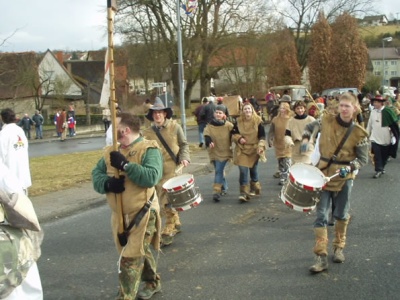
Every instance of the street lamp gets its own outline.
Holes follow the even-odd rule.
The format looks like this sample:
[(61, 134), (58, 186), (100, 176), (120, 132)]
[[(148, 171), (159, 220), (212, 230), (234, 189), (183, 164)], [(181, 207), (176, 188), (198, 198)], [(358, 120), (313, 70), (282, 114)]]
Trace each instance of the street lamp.
[(384, 92), (385, 80), (385, 52), (384, 45), (385, 47), (385, 42), (390, 42), (394, 39), (391, 37), (386, 37), (382, 39), (383, 58), (382, 59), (383, 63), (382, 70), (383, 70), (382, 75), (382, 93)]

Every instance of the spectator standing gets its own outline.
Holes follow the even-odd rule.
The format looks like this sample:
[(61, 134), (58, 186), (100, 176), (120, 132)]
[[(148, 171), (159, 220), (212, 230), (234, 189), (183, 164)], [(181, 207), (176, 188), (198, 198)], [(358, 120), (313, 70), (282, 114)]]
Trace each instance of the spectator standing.
[(371, 146), (371, 151), (373, 156), (375, 171), (373, 178), (380, 178), (385, 172), (385, 166), (388, 160), (389, 156), (395, 158), (397, 153), (399, 134), (399, 127), (397, 121), (397, 117), (394, 112), (394, 111), (384, 105), (385, 100), (378, 94), (373, 100), (373, 104), (374, 108), (370, 116), (366, 130), (370, 136)]
[(58, 130), (58, 125), (57, 127), (59, 116), (60, 118), (61, 110), (58, 109), (55, 113), (54, 116), (53, 122), (56, 128), (56, 132), (58, 137), (61, 137), (61, 133)]
[(253, 96), (255, 95), (251, 95), (249, 99), (250, 104), (253, 106), (255, 112), (258, 113), (260, 110), (260, 106), (257, 101), (257, 99)]
[(66, 133), (67, 123), (66, 112), (63, 108), (58, 118), (57, 119), (57, 131), (59, 135), (61, 143), (62, 142), (64, 142), (66, 138)]
[(1, 111), (1, 117), (4, 123), (2, 130), (0, 132), (0, 159), (4, 165), (8, 168), (8, 172), (18, 179), (18, 180), (25, 192), (25, 194), (28, 194), (27, 190), (32, 184), (29, 164), (28, 147), (28, 141), (23, 131), (16, 123), (16, 115), (12, 109), (6, 108)]
[(107, 107), (102, 110), (102, 118), (104, 125), (104, 129), (106, 133), (109, 127), (110, 127), (111, 121), (111, 112), (109, 108)]
[(42, 115), (40, 114), (39, 110), (36, 110), (34, 116), (33, 114), (32, 119), (35, 125), (36, 135), (35, 139), (42, 139), (43, 137), (43, 125), (44, 119)]
[(201, 119), (204, 120), (207, 124), (211, 122), (213, 119), (216, 106), (213, 101), (214, 97), (210, 97), (209, 99), (208, 97), (208, 104), (205, 105), (201, 111), (200, 114)]
[(75, 126), (76, 122), (72, 114), (69, 114), (68, 121), (67, 120), (68, 125), (69, 137), (71, 137), (75, 136)]
[(35, 124), (34, 123), (31, 118), (30, 118), (28, 114), (24, 114), (24, 117), (20, 120), (18, 124), (23, 130), (25, 134), (29, 141), (30, 138), (31, 140), (31, 132), (30, 134), (31, 126)]
[[(114, 151), (112, 146), (106, 147), (104, 157), (100, 159), (92, 172), (93, 186), (96, 191), (105, 195), (112, 211), (111, 224), (114, 242), (120, 257), (119, 264), (119, 291), (117, 299), (136, 299), (136, 295), (140, 299), (150, 299), (153, 295), (161, 290), (161, 282), (157, 270), (157, 261), (151, 250), (151, 245), (158, 252), (160, 245), (160, 235), (161, 221), (159, 213), (159, 206), (158, 197), (154, 187), (161, 179), (163, 168), (162, 158), (157, 142), (147, 140), (142, 137), (140, 131), (140, 118), (128, 113), (122, 113), (116, 119), (117, 139), (120, 145), (119, 151)], [(119, 238), (119, 221), (121, 217), (124, 221), (124, 228), (127, 232), (125, 236), (125, 241)], [(119, 215), (117, 199), (116, 195), (120, 193), (123, 215)], [(115, 168), (122, 172), (118, 178), (108, 176), (115, 172)], [(130, 224), (134, 227), (129, 228)]]
[(208, 104), (208, 100), (207, 97), (204, 97), (201, 105), (199, 105), (193, 113), (195, 115), (198, 126), (199, 144), (200, 149), (203, 146), (204, 142), (204, 135), (203, 133), (205, 128), (207, 124), (206, 120), (201, 118), (201, 112), (204, 107), (204, 106)]

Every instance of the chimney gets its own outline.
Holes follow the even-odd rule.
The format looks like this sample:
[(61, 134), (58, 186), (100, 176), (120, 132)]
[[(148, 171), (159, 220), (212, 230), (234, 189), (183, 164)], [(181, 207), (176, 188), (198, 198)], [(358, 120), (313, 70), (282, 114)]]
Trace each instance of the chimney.
[(56, 57), (58, 61), (59, 61), (61, 65), (63, 65), (64, 57), (64, 55), (62, 51), (58, 51), (60, 52), (57, 52)]

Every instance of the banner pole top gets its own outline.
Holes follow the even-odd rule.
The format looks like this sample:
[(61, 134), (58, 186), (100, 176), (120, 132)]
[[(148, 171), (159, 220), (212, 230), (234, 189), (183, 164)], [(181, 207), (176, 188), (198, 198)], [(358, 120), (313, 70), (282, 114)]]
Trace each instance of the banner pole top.
[(114, 0), (107, 0), (107, 8), (111, 8), (115, 11), (117, 11), (117, 4), (116, 2), (118, 1)]

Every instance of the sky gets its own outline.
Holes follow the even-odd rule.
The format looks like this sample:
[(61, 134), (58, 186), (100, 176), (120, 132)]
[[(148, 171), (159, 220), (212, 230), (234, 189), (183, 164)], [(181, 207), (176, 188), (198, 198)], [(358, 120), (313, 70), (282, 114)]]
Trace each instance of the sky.
[[(47, 49), (69, 51), (80, 50), (84, 51), (89, 50), (96, 50), (107, 47), (107, 25), (106, 12), (107, 0), (11, 0), (3, 3), (2, 10), (2, 15), (0, 19), (0, 45), (7, 37), (11, 37), (0, 47), (0, 52), (22, 52), (26, 51), (45, 52)], [(400, 18), (400, 8), (398, 5), (398, 0), (377, 0), (376, 3), (380, 3), (376, 7), (379, 12), (396, 17), (396, 12)], [(119, 39), (117, 35), (115, 37), (115, 44), (118, 44)]]

